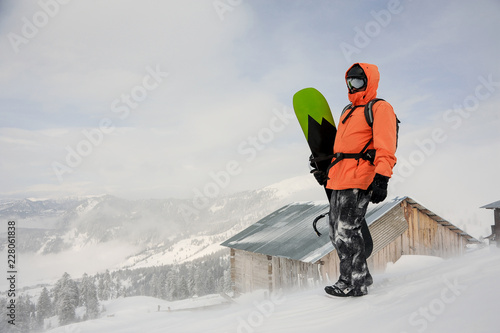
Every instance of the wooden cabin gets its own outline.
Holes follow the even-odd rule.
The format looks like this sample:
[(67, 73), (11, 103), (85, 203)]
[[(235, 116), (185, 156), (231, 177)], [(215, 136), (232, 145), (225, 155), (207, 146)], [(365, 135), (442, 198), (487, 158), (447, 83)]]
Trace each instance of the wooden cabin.
[[(328, 203), (294, 203), (275, 211), (221, 244), (230, 248), (231, 266), (231, 275), (234, 292), (243, 293), (261, 289), (273, 290), (302, 287), (322, 283), (332, 283), (337, 281), (339, 261), (337, 254), (328, 236), (328, 216), (318, 222), (317, 227), (322, 235), (318, 237), (313, 230), (312, 223), (315, 217), (328, 211)], [(371, 272), (383, 271), (388, 262), (395, 262), (403, 255), (430, 255), (446, 258), (463, 254), (467, 244), (479, 242), (446, 220), (427, 209), (409, 197), (394, 199), (371, 207), (365, 216), (374, 242), (373, 254), (367, 260)]]
[(500, 247), (500, 201), (496, 201), (487, 205), (481, 207), (481, 208), (492, 209), (494, 212), (494, 224), (491, 226), (492, 234), (486, 238), (492, 241), (496, 242), (497, 247)]

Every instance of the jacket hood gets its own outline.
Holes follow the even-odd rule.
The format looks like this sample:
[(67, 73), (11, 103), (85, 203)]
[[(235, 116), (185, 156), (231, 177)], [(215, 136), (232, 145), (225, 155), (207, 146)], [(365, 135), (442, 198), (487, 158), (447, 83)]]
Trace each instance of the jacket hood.
[(358, 65), (363, 69), (367, 78), (367, 86), (365, 90), (357, 92), (352, 94), (348, 93), (348, 98), (353, 105), (363, 105), (377, 96), (377, 92), (380, 76), (377, 66), (372, 64), (362, 63), (356, 63), (351, 66), (346, 72), (345, 77), (347, 80), (347, 73), (353, 66)]

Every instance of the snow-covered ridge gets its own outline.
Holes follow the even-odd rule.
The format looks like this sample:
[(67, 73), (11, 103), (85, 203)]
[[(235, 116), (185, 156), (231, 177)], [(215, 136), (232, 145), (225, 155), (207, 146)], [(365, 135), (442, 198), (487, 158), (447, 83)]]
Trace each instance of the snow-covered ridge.
[(310, 191), (321, 192), (317, 182), (315, 180), (310, 174), (306, 174), (301, 176), (295, 177), (281, 181), (277, 183), (267, 186), (262, 189), (264, 191), (273, 191), (276, 196), (283, 198), (285, 198), (301, 192)]
[(173, 264), (180, 264), (207, 256), (219, 252), (224, 251), (228, 252), (226, 247), (219, 246), (221, 242), (229, 238), (241, 230), (243, 226), (239, 225), (228, 230), (218, 234), (212, 235), (196, 235), (182, 239), (168, 246), (161, 244), (154, 248), (146, 250), (138, 254), (129, 256), (120, 266), (120, 268), (126, 268), (130, 269)]

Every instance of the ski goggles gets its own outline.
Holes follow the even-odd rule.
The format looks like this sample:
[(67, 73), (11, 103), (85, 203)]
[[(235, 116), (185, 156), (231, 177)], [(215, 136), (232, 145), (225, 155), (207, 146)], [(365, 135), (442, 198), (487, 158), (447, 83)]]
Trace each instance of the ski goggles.
[(363, 88), (365, 85), (365, 79), (361, 78), (352, 77), (348, 77), (346, 80), (349, 90), (357, 90)]

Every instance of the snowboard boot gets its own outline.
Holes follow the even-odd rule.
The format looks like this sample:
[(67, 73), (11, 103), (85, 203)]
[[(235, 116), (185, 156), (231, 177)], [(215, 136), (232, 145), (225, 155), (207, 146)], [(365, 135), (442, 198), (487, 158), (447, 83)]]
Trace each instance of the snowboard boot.
[(330, 295), (338, 297), (357, 297), (367, 295), (367, 291), (366, 287), (356, 288), (351, 287), (347, 287), (343, 289), (341, 289), (335, 285), (331, 285), (333, 286), (329, 286), (325, 287), (325, 292)]
[(365, 279), (365, 286), (368, 287), (372, 285), (373, 283), (373, 279), (370, 273), (368, 273)]

